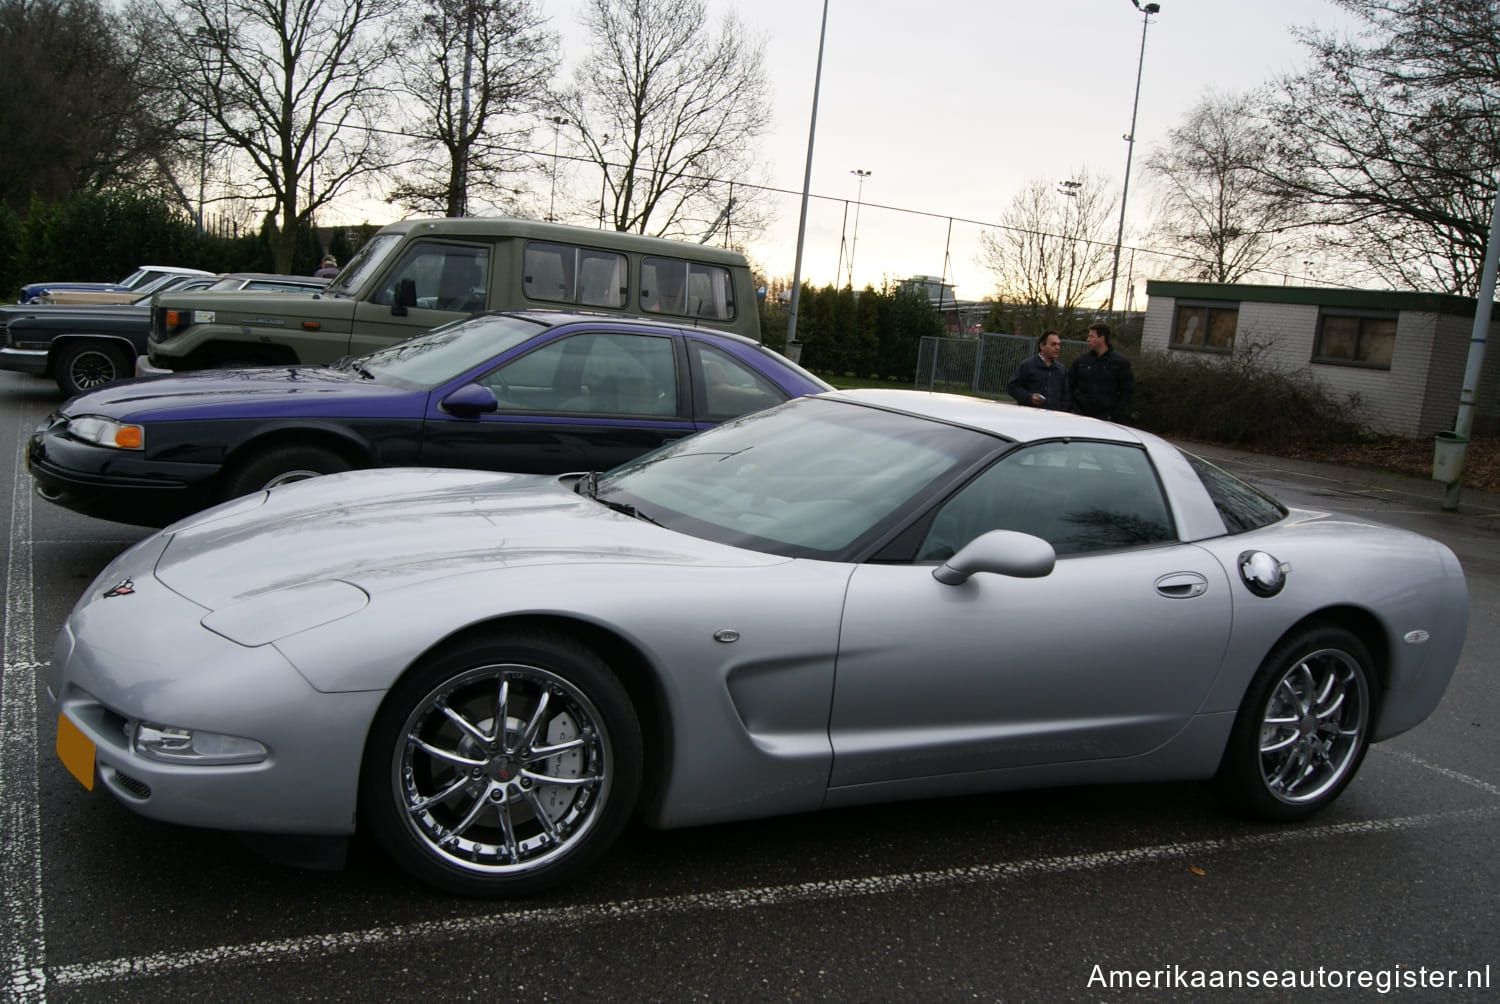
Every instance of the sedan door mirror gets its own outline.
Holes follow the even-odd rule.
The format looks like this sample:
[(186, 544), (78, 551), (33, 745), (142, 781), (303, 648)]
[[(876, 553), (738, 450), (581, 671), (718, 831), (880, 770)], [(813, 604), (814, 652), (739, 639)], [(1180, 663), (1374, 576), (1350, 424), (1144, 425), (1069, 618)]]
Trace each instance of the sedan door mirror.
[(1014, 531), (992, 530), (977, 537), (932, 572), (939, 582), (950, 585), (960, 585), (977, 572), (987, 572), (1021, 578), (1043, 577), (1051, 573), (1055, 565), (1056, 554), (1052, 545), (1039, 537)]
[(459, 388), (441, 400), (439, 406), (442, 410), (460, 417), (472, 418), (480, 414), (497, 412), (499, 405), (493, 390), (481, 384), (469, 383)]

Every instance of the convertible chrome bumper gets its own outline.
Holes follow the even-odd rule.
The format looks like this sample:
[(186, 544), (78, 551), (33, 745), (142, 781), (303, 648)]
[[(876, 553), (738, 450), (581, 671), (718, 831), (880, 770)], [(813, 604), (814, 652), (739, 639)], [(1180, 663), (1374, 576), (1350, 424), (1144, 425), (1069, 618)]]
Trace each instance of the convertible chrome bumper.
[(36, 375), (45, 375), (48, 367), (48, 351), (44, 349), (36, 350), (6, 347), (0, 349), (0, 370), (28, 373)]

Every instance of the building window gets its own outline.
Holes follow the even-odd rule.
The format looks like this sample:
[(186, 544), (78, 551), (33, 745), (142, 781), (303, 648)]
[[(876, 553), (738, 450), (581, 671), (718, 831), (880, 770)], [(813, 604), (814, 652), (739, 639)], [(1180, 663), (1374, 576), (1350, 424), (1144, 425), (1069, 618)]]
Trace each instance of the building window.
[(1232, 352), (1238, 319), (1238, 304), (1219, 304), (1179, 302), (1176, 309), (1170, 344), (1171, 348), (1225, 353)]
[(1319, 318), (1318, 334), (1313, 353), (1313, 362), (1363, 366), (1390, 369), (1393, 356), (1397, 322), (1396, 316), (1389, 314), (1322, 314)]

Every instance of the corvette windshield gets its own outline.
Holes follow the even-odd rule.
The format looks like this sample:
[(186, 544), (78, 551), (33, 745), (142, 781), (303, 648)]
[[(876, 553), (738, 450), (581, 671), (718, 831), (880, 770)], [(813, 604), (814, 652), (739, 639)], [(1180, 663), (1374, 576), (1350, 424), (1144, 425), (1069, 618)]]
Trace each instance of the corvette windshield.
[(492, 359), (501, 353), (546, 330), (548, 326), (535, 320), (499, 315), (488, 315), (452, 323), (349, 360), (346, 365), (373, 376), (382, 376), (424, 387), (432, 387)]
[(627, 503), (672, 528), (744, 547), (794, 555), (825, 556), (837, 554), (871, 530), (907, 510), (908, 503), (961, 462), (994, 446), (995, 441), (983, 434), (909, 416), (837, 401), (806, 398), (748, 415), (656, 451), (599, 479), (597, 497)]

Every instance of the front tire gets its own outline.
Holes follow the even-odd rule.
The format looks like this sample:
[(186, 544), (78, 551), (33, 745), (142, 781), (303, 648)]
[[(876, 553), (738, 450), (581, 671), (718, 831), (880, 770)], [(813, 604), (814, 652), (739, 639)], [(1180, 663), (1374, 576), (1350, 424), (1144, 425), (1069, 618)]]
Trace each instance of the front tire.
[(642, 778), (642, 743), (638, 721), (625, 689), (596, 653), (565, 637), (542, 632), (500, 633), (472, 640), (430, 658), (391, 690), (372, 726), (362, 769), (360, 808), (376, 839), (399, 865), (422, 881), (457, 895), (492, 897), (526, 895), (561, 884), (597, 860), (613, 842), (632, 813)]
[(133, 376), (133, 360), (119, 346), (99, 341), (77, 341), (66, 346), (58, 354), (55, 365), (55, 379), (63, 395), (70, 397)]
[(235, 469), (227, 480), (224, 497), (228, 499), (327, 474), (351, 471), (352, 465), (342, 457), (325, 448), (314, 446), (285, 446), (270, 449), (255, 455)]
[(1352, 779), (1366, 754), (1374, 715), (1373, 662), (1365, 645), (1349, 631), (1329, 625), (1314, 625), (1286, 638), (1268, 654), (1246, 692), (1215, 781), (1222, 797), (1234, 807), (1250, 815), (1281, 821), (1303, 820), (1333, 802)]

